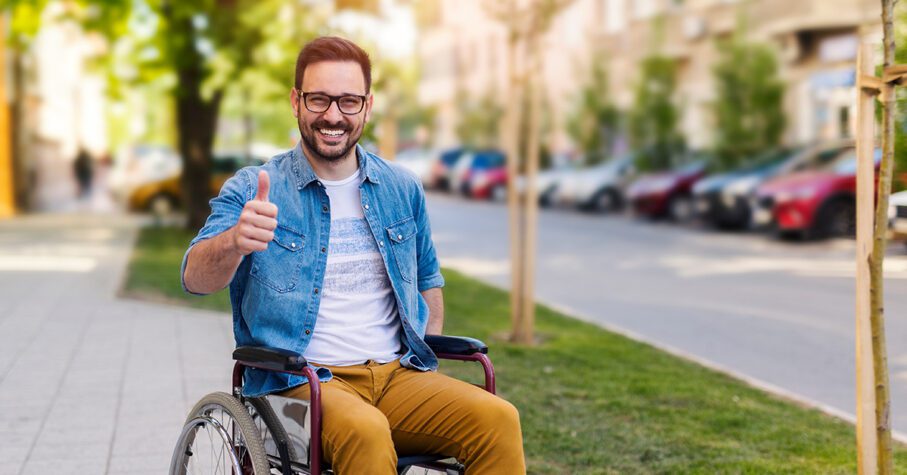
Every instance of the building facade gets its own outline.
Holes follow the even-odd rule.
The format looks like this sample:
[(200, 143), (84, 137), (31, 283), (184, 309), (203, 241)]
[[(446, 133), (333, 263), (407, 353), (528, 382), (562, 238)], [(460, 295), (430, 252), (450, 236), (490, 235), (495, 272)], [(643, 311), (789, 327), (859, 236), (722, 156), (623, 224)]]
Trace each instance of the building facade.
[[(607, 92), (621, 111), (631, 108), (641, 59), (654, 53), (671, 58), (677, 63), (676, 102), (681, 111), (681, 131), (692, 148), (708, 148), (712, 141), (713, 120), (710, 107), (715, 98), (712, 69), (718, 57), (716, 42), (738, 33), (749, 41), (768, 44), (776, 51), (780, 76), (786, 86), (784, 105), (788, 123), (782, 140), (790, 145), (853, 135), (855, 118), (855, 61), (860, 39), (880, 43), (880, 4), (874, 0), (576, 0), (561, 13), (543, 39), (543, 82), (550, 119), (546, 131), (549, 143), (555, 151), (571, 148), (565, 125), (570, 107), (588, 77), (592, 62), (606, 65), (611, 87)], [(506, 32), (479, 0), (457, 2), (435, 2), (429, 15), (420, 22), (419, 55), (424, 69), (419, 94), (423, 104), (437, 106), (439, 113), (435, 128), (436, 146), (455, 145), (457, 90), (473, 94), (496, 94), (499, 98), (507, 85)]]

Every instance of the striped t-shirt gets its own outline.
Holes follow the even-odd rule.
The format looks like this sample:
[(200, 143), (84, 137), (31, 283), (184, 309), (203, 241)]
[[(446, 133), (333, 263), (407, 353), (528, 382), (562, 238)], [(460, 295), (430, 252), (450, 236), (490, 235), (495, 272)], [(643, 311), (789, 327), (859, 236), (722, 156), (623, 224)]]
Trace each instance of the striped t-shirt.
[(326, 271), (321, 293), (321, 301), (314, 331), (304, 355), (307, 360), (325, 365), (340, 366), (360, 364), (368, 360), (388, 362), (398, 358), (401, 350), (401, 329), (394, 294), (377, 244), (364, 217), (359, 187), (362, 182), (358, 169), (351, 177), (338, 181), (320, 180), (325, 188), (331, 204), (331, 226)]

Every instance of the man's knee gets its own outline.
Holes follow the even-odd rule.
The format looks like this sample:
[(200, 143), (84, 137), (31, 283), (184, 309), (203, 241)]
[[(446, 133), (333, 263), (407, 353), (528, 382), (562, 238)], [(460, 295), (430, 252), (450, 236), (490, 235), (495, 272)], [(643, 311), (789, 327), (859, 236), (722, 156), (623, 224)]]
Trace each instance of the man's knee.
[(323, 439), (328, 447), (333, 451), (342, 451), (346, 450), (363, 451), (375, 454), (382, 454), (393, 453), (393, 444), (389, 424), (385, 416), (375, 408), (366, 404), (359, 404), (326, 414), (323, 429)]
[(520, 418), (518, 410), (510, 402), (498, 397), (490, 397), (478, 407), (474, 409), (474, 415), (477, 419), (477, 424), (490, 433), (505, 436), (512, 436), (520, 433)]

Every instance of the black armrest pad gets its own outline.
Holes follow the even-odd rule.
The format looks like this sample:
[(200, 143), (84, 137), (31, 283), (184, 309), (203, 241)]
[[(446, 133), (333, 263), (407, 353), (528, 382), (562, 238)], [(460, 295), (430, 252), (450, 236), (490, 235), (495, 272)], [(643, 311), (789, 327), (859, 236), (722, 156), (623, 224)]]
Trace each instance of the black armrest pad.
[(477, 339), (467, 337), (457, 336), (425, 335), (425, 341), (434, 353), (444, 353), (462, 355), (470, 355), (476, 353), (480, 353), (487, 354), (489, 348), (483, 342)]
[(297, 371), (302, 369), (308, 364), (302, 355), (289, 350), (279, 348), (258, 346), (243, 346), (237, 348), (233, 353), (233, 359), (243, 362), (254, 364), (258, 367), (280, 371)]

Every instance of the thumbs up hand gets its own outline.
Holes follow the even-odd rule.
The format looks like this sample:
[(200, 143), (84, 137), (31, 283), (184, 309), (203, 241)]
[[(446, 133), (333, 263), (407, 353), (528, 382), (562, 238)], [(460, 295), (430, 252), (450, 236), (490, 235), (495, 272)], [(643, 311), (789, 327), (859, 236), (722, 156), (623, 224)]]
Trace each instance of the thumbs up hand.
[(256, 196), (245, 204), (237, 223), (232, 229), (234, 250), (244, 256), (256, 251), (266, 250), (270, 241), (274, 239), (274, 231), (277, 226), (277, 217), (278, 209), (276, 205), (268, 201), (270, 182), (268, 173), (262, 169), (258, 176), (258, 184)]

